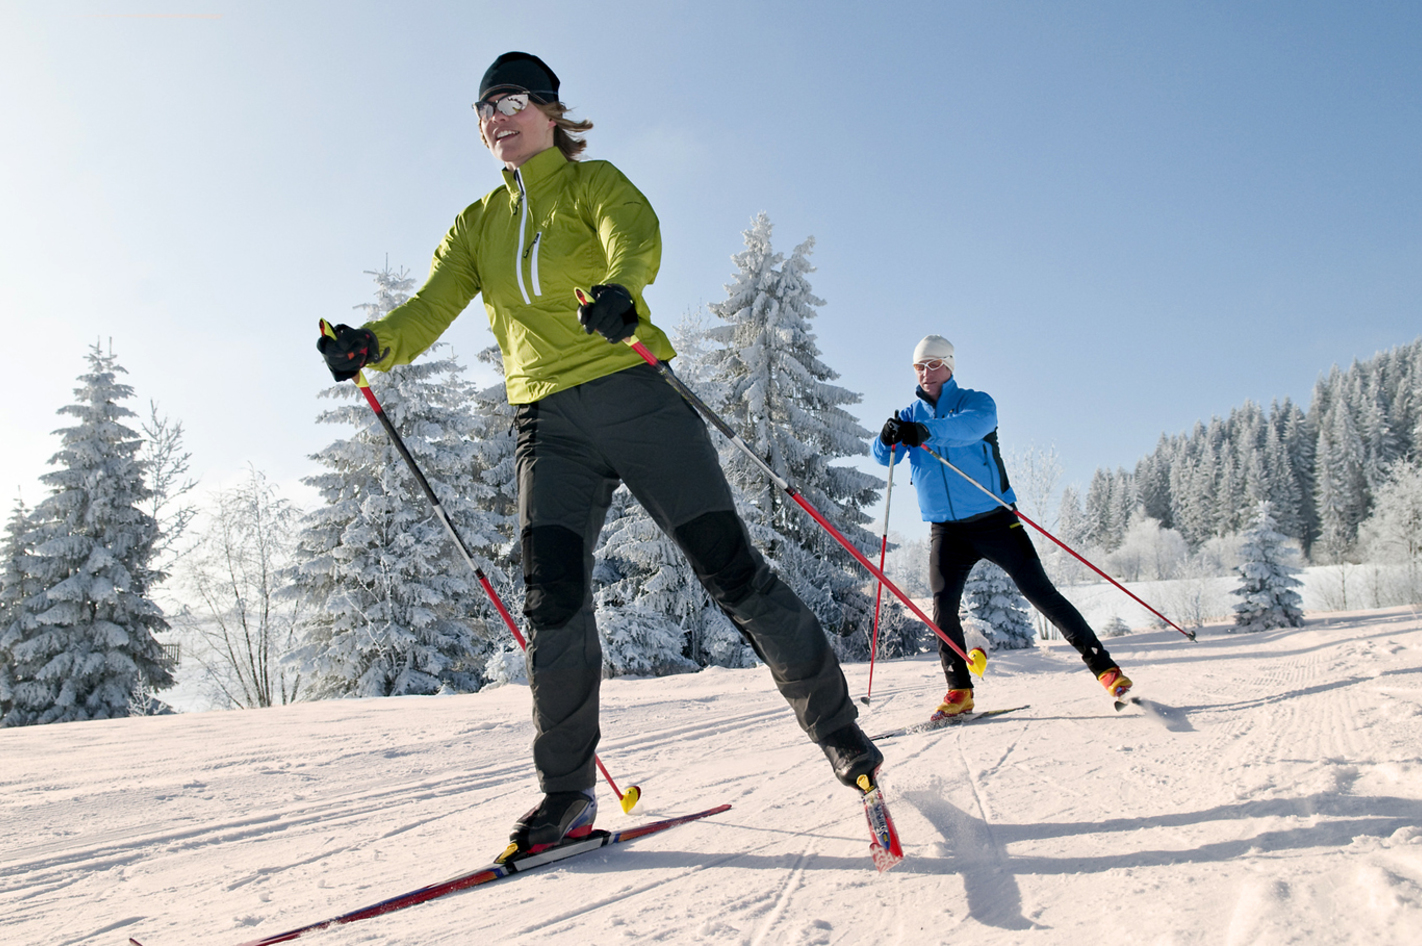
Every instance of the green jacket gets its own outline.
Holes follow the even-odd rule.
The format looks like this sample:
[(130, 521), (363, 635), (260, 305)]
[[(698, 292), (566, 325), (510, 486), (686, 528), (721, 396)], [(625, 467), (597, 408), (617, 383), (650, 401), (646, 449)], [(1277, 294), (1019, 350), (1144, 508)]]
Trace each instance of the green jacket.
[(502, 171), (506, 183), (463, 211), (435, 252), (428, 280), (412, 298), (369, 325), (387, 356), (369, 366), (381, 370), (410, 362), (430, 346), (480, 292), (501, 352), (509, 403), (531, 403), (551, 394), (642, 363), (642, 359), (625, 344), (609, 344), (601, 335), (586, 335), (578, 321), (574, 289), (614, 283), (625, 286), (636, 302), (640, 321), (636, 336), (661, 360), (676, 354), (665, 334), (651, 323), (642, 292), (657, 276), (661, 250), (658, 219), (646, 199), (619, 170), (606, 161), (569, 162), (556, 147), (529, 158), (517, 171)]

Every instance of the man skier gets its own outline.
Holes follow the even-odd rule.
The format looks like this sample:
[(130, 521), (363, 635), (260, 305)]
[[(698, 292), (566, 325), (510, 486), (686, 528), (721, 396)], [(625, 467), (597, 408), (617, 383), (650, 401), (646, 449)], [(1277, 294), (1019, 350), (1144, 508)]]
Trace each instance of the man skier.
[[(665, 334), (651, 322), (643, 291), (655, 279), (662, 251), (658, 220), (647, 200), (610, 162), (578, 160), (591, 122), (570, 120), (558, 97), (559, 79), (539, 57), (512, 51), (498, 57), (482, 77), (477, 103), (481, 137), (502, 168), (503, 184), (461, 213), (435, 253), (429, 278), (412, 299), (364, 327), (336, 326), (336, 337), (317, 342), (337, 380), (349, 379), (364, 366), (382, 371), (411, 361), (429, 347), (479, 293), (502, 353), (507, 396), (516, 409), (516, 470), (528, 633), (527, 657), (536, 731), (532, 752), (544, 798), (516, 822), (505, 858), (542, 850), (591, 832), (596, 811), (594, 754), (599, 738), (598, 697), (603, 664), (592, 598), (593, 551), (614, 491), (623, 482), (663, 530), (678, 543), (703, 585), (764, 661), (807, 735), (822, 747), (839, 779), (849, 786), (866, 774), (872, 783), (883, 756), (859, 729), (844, 675), (813, 612), (773, 573), (748, 538), (703, 421), (658, 373), (622, 342), (634, 334), (664, 362), (676, 355)], [(578, 306), (578, 288), (591, 300)]]
[[(964, 649), (964, 634), (958, 614), (962, 594), (973, 566), (984, 558), (1005, 570), (1025, 597), (1057, 627), (1105, 688), (1120, 700), (1132, 685), (1076, 608), (1052, 585), (1019, 518), (919, 446), (927, 445), (1008, 505), (1016, 506), (998, 444), (996, 404), (988, 394), (959, 387), (954, 377), (954, 346), (940, 335), (928, 335), (919, 342), (913, 354), (913, 367), (918, 383), (915, 402), (890, 417), (871, 447), (874, 457), (884, 466), (908, 456), (923, 521), (931, 523), (929, 574), (935, 624)], [(972, 679), (964, 659), (940, 639), (939, 651), (949, 690), (931, 719), (942, 720), (970, 712), (973, 707)]]

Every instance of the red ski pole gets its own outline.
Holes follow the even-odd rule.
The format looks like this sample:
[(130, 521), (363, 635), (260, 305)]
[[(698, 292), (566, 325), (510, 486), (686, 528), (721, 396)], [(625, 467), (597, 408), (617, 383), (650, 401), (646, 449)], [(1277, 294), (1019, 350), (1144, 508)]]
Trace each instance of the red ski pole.
[(950, 469), (957, 473), (1004, 508), (1012, 512), (1019, 518), (1112, 584), (1166, 624), (1181, 633), (1191, 641), (1196, 641), (1196, 634), (1192, 631), (1185, 631), (1141, 599), (1103, 571), (1021, 512), (1013, 507), (942, 456), (924, 444), (922, 448)]
[[(660, 360), (633, 335), (624, 341), (663, 377), (691, 406), (758, 466), (776, 486), (784, 492), (827, 532), (867, 570), (896, 596), (913, 613), (956, 653), (969, 663), (969, 669), (981, 677), (985, 668), (985, 654), (975, 648), (972, 657), (952, 640), (900, 589), (787, 481), (778, 474), (741, 439), (739, 435), (704, 403), (673, 373), (668, 365)], [(589, 301), (581, 290), (575, 290), (580, 303), (586, 305)]]
[[(866, 695), (860, 699), (866, 706), (870, 704), (874, 669), (877, 655), (877, 641), (879, 630), (880, 611), (883, 587), (882, 582), (876, 582), (875, 608), (868, 683)], [(890, 503), (897, 445), (892, 445), (888, 469), (885, 502), (884, 519), (881, 540), (881, 555), (879, 565), (881, 572), (885, 565), (889, 524)]]
[[(451, 538), (458, 552), (472, 571), (522, 650), (527, 650), (527, 644), (512, 616), (493, 587), (487, 576), (474, 560), (469, 550), (408, 449), (371, 389), (363, 373), (359, 372), (353, 380), (379, 420), (393, 444), (404, 460)], [(594, 762), (618, 798), (624, 813), (629, 813), (640, 798), (640, 788), (634, 784), (624, 793), (618, 787), (599, 758), (595, 754)], [(320, 319), (320, 328), (324, 335), (335, 338), (334, 330), (326, 320)]]

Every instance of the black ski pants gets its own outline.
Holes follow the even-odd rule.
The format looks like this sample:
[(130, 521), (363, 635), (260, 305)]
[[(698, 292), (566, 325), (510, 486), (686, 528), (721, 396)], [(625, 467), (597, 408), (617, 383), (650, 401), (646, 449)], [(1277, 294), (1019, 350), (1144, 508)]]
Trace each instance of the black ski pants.
[(595, 785), (594, 753), (599, 739), (598, 702), (603, 656), (595, 623), (592, 582), (593, 552), (615, 489), (622, 482), (684, 553), (700, 581), (764, 661), (804, 731), (815, 742), (853, 722), (858, 715), (840, 667), (813, 612), (772, 571), (754, 547), (738, 514), (705, 423), (652, 367), (641, 365), (555, 393), (516, 410), (520, 529), (526, 590), (524, 613), (530, 629), (527, 658), (533, 701), (535, 766), (544, 792), (583, 790)]
[[(1021, 521), (1011, 511), (1000, 509), (972, 520), (931, 523), (930, 584), (933, 595), (933, 618), (936, 625), (965, 650), (964, 634), (959, 615), (961, 598), (972, 568), (984, 558), (1001, 567), (1012, 579), (1025, 598), (1062, 632), (1063, 637), (1079, 652), (1092, 673), (1098, 675), (1116, 665), (1090, 626), (1076, 609), (1052, 584)], [(949, 689), (969, 689), (974, 685), (965, 661), (940, 639), (939, 652)]]

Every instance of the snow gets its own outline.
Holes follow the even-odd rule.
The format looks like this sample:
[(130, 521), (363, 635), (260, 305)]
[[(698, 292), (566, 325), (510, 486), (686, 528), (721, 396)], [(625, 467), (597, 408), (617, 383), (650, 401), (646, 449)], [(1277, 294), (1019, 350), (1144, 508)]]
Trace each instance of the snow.
[[(312, 944), (624, 943), (829, 944), (1076, 944), (1092, 942), (1227, 946), (1418, 943), (1422, 905), (1422, 615), (1408, 608), (1310, 615), (1305, 627), (1245, 634), (1207, 625), (1193, 645), (1171, 630), (1114, 638), (1110, 646), (1157, 712), (1115, 711), (1071, 650), (1058, 643), (995, 654), (976, 696), (982, 708), (1030, 704), (1027, 709), (951, 730), (885, 741), (884, 785), (909, 859), (883, 876), (871, 869), (865, 820), (853, 792), (834, 783), (819, 751), (802, 737), (763, 668), (605, 681), (601, 756), (617, 779), (642, 786), (644, 800), (629, 818), (601, 784), (602, 825), (621, 826), (732, 802), (726, 814), (397, 913), (302, 937)], [(511, 821), (534, 801), (528, 689), (514, 684), (463, 696), (330, 700), (279, 708), (38, 726), (0, 731), (0, 909), (7, 944), (238, 943), (327, 917), (479, 866), (500, 850)], [(933, 708), (944, 685), (934, 655), (880, 663), (863, 724), (871, 733), (919, 720)], [(867, 664), (846, 668), (855, 697), (863, 694)]]

